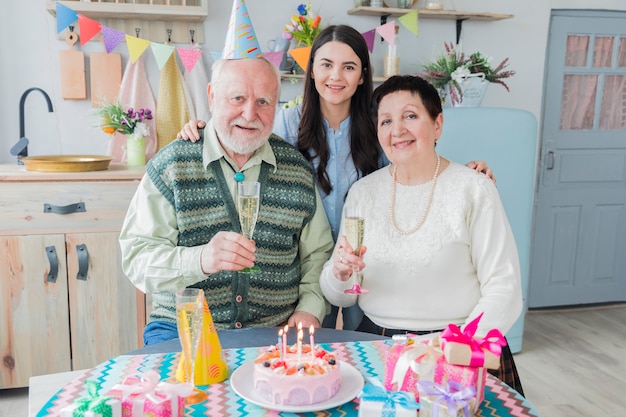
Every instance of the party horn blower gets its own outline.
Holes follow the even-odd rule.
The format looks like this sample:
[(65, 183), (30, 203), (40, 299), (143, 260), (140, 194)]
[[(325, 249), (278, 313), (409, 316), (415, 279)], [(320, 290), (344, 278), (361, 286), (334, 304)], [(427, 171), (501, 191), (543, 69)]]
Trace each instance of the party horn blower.
[[(206, 299), (204, 299), (204, 305), (202, 329), (199, 345), (196, 355), (194, 371), (194, 382), (196, 386), (207, 385), (221, 382), (228, 378), (229, 374), (229, 369), (224, 359), (220, 342)], [(176, 379), (180, 382), (184, 382), (184, 363), (185, 359), (183, 351), (181, 357), (176, 373)]]

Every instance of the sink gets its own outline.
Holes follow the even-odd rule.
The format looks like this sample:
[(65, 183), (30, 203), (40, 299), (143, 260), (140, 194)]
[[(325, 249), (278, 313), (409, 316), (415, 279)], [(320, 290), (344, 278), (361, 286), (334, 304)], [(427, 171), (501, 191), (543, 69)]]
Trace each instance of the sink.
[(78, 172), (108, 170), (112, 157), (103, 155), (41, 155), (39, 156), (27, 156), (20, 159), (24, 164), (27, 171), (50, 172)]

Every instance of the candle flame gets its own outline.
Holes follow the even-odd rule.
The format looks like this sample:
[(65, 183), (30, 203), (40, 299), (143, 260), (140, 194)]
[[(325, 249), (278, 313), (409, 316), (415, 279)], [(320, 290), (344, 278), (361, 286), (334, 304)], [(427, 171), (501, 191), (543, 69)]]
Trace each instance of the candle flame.
[(279, 332), (279, 336), (282, 336), (283, 334), (283, 329), (280, 329)]
[(309, 333), (312, 334), (314, 333), (314, 326), (312, 325), (310, 325), (309, 329)]
[(298, 330), (301, 330), (302, 328), (302, 322), (298, 322), (297, 327)]

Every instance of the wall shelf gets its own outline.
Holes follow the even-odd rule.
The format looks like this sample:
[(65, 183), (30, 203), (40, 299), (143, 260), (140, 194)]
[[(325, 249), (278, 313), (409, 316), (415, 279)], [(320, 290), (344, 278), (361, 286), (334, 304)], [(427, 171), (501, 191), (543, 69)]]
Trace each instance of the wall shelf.
[(483, 12), (470, 12), (451, 10), (412, 9), (358, 6), (347, 11), (348, 15), (380, 16), (382, 26), (386, 21), (388, 16), (402, 16), (414, 10), (418, 10), (418, 18), (446, 20), (456, 20), (456, 38), (458, 44), (462, 29), (462, 22), (466, 20), (483, 21), (495, 21), (513, 18), (515, 15), (507, 14), (499, 14)]
[(347, 14), (352, 15), (379, 16), (399, 16), (404, 15), (414, 10), (418, 10), (418, 14), (419, 18), (450, 20), (468, 20), (491, 21), (501, 20), (513, 18), (515, 16), (508, 14), (500, 14), (481, 12), (469, 12), (450, 10), (413, 9), (392, 8), (382, 7), (383, 8), (375, 7), (359, 6), (348, 10)]
[[(194, 42), (199, 43), (204, 43), (204, 31), (203, 22), (208, 15), (208, 0), (92, 0), (90, 1), (58, 1), (63, 5), (84, 16), (97, 21), (107, 26), (125, 33), (134, 35), (136, 27), (140, 29), (140, 37), (155, 42), (166, 42), (168, 38), (167, 30), (172, 29), (170, 41), (174, 43), (187, 43), (191, 41), (190, 31), (194, 30)], [(56, 16), (56, 0), (45, 0), (45, 7), (52, 15)]]

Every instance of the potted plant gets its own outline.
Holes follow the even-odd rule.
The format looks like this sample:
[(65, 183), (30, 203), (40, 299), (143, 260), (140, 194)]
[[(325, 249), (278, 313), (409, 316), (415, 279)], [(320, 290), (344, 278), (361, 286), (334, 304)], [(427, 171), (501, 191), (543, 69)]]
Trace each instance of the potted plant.
[[(432, 62), (423, 65), (423, 77), (439, 90), (444, 100), (449, 95), (452, 107), (462, 103), (464, 96), (464, 85), (471, 79), (476, 79), (483, 82), (483, 91), (490, 82), (502, 85), (509, 92), (509, 86), (503, 81), (516, 73), (512, 70), (507, 70), (509, 58), (505, 58), (494, 68), (491, 64), (490, 59), (478, 51), (466, 56), (463, 52), (457, 51), (452, 43), (444, 43), (445, 53), (441, 54)], [(483, 99), (481, 95), (477, 104)]]
[(145, 165), (146, 161), (145, 148), (146, 150), (145, 137), (149, 135), (149, 129), (144, 120), (154, 119), (150, 108), (136, 110), (132, 108), (124, 109), (120, 103), (106, 105), (99, 109), (97, 113), (100, 118), (100, 125), (103, 132), (112, 135), (117, 132), (127, 135), (126, 149), (127, 159), (127, 164), (133, 166)]

